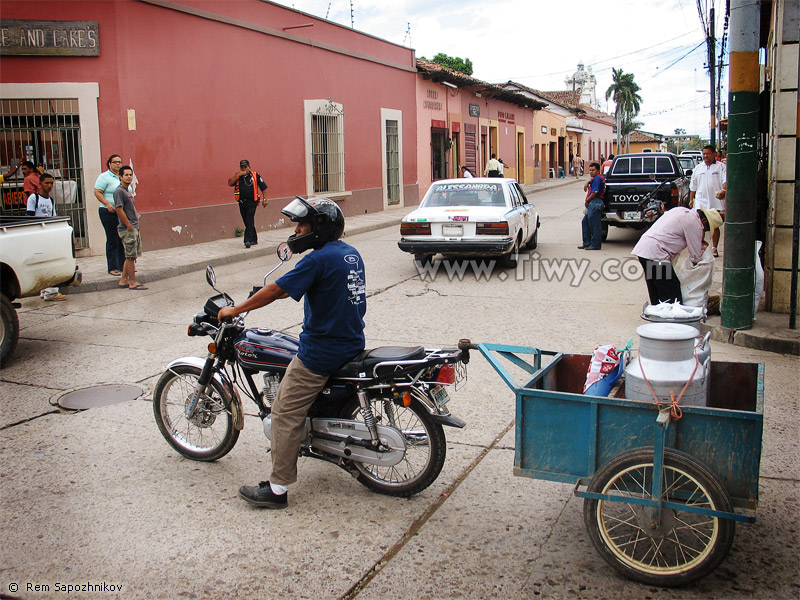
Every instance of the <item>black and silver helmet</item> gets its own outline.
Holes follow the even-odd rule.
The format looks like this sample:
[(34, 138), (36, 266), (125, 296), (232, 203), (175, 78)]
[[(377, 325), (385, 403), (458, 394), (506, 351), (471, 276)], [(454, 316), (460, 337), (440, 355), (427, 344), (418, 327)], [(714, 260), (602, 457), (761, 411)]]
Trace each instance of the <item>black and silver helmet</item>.
[(293, 222), (311, 224), (311, 230), (307, 233), (299, 236), (294, 234), (289, 237), (287, 242), (291, 251), (298, 254), (304, 252), (310, 248), (319, 249), (328, 242), (340, 239), (344, 230), (344, 216), (339, 206), (333, 201), (327, 198), (315, 198), (311, 200), (306, 200), (298, 196), (280, 211)]

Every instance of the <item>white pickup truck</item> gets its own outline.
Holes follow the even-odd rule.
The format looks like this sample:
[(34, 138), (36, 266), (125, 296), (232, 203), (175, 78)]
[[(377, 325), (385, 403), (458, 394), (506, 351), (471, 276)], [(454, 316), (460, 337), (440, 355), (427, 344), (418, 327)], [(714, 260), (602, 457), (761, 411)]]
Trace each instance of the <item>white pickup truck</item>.
[(68, 217), (27, 217), (1, 216), (0, 221), (0, 299), (0, 366), (4, 365), (15, 350), (19, 336), (19, 322), (16, 310), (20, 305), (14, 301), (19, 298), (36, 295), (46, 287), (73, 285), (80, 285), (82, 278), (74, 257), (73, 232)]

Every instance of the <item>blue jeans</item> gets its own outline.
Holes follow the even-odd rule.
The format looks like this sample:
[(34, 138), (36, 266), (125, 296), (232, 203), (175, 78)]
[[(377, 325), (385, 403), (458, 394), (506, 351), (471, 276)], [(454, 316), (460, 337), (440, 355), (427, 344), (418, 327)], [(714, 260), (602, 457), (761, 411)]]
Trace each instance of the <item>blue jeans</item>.
[(602, 242), (602, 229), (601, 218), (604, 205), (602, 199), (593, 199), (589, 204), (587, 208), (587, 214), (583, 217), (582, 224), (582, 242), (584, 247), (590, 247), (594, 249), (600, 249)]
[(102, 204), (99, 209), (99, 216), (106, 235), (106, 247), (107, 271), (121, 271), (125, 259), (125, 255), (123, 245), (117, 231), (119, 220), (116, 212), (111, 212)]

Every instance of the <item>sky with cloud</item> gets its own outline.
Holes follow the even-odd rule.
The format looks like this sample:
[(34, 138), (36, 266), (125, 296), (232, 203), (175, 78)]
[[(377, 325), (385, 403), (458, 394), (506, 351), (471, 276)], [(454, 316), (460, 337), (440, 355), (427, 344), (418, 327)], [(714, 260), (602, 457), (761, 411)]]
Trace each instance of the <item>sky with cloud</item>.
[[(601, 109), (614, 112), (613, 101), (605, 102), (605, 93), (612, 81), (612, 67), (632, 73), (641, 88), (642, 106), (638, 119), (645, 131), (670, 134), (677, 128), (709, 138), (709, 78), (705, 67), (707, 51), (698, 9), (698, 1), (707, 15), (711, 4), (716, 4), (717, 57), (723, 32), (724, 2), (711, 0), (607, 0), (603, 2), (584, 0), (545, 2), (538, 0), (387, 0), (272, 0), (276, 3), (350, 27), (352, 21), (355, 29), (386, 40), (415, 49), (417, 57), (431, 58), (439, 52), (470, 59), (474, 68), (473, 76), (493, 84), (513, 80), (532, 88), (546, 91), (566, 89), (565, 78), (575, 72), (580, 61), (591, 68), (596, 77)], [(722, 101), (727, 102), (727, 74), (724, 70)]]

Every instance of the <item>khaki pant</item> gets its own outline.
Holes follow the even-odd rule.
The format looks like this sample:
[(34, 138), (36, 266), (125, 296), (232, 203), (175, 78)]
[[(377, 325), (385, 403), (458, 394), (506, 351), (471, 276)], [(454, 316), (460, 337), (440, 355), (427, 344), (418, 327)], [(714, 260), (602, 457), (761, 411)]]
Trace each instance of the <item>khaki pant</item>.
[(297, 479), (297, 463), (299, 447), (302, 441), (306, 416), (315, 399), (328, 380), (328, 376), (319, 375), (307, 369), (299, 359), (295, 356), (290, 363), (280, 386), (277, 397), (272, 408), (272, 437), (271, 441), (272, 467), (271, 482), (283, 485), (294, 483)]

